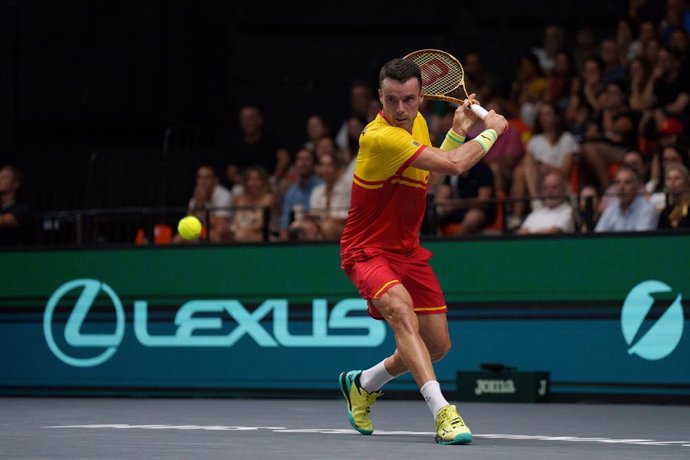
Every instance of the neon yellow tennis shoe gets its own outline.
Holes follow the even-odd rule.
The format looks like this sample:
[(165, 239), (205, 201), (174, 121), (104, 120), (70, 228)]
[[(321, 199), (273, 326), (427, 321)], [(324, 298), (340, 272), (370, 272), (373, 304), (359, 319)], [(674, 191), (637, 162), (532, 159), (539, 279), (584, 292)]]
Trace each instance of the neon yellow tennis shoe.
[(355, 430), (364, 435), (371, 435), (373, 432), (373, 424), (370, 417), (370, 411), (374, 404), (377, 398), (384, 394), (380, 391), (369, 393), (360, 386), (359, 381), (359, 377), (362, 372), (360, 369), (347, 372), (341, 372), (339, 379), (340, 387), (348, 405), (348, 418), (351, 425)]
[(436, 419), (436, 430), (437, 434), (435, 439), (437, 443), (446, 445), (453, 444), (464, 444), (472, 442), (472, 434), (468, 426), (467, 426), (454, 405), (447, 405), (438, 412)]

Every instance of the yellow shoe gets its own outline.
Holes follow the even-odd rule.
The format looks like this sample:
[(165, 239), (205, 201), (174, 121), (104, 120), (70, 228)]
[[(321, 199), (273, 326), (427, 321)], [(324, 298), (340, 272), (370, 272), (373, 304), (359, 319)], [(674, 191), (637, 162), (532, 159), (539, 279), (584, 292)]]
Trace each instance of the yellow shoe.
[(339, 381), (341, 390), (348, 404), (348, 418), (352, 427), (360, 433), (366, 435), (371, 435), (373, 432), (373, 424), (370, 418), (370, 411), (377, 398), (384, 394), (380, 391), (369, 393), (359, 386), (359, 377), (362, 372), (361, 370), (340, 373)]
[(438, 412), (436, 419), (436, 430), (437, 434), (435, 439), (437, 443), (446, 445), (453, 444), (464, 444), (472, 442), (472, 434), (470, 430), (458, 413), (455, 405), (447, 405)]

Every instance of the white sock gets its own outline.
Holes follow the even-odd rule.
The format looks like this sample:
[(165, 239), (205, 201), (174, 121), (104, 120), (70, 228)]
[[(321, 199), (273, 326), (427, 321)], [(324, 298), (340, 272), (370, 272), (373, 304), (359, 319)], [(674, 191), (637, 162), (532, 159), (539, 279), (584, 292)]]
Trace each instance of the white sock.
[(397, 377), (389, 374), (385, 367), (384, 360), (369, 369), (363, 371), (360, 377), (360, 386), (365, 390), (370, 393), (378, 390), (389, 381)]
[(430, 380), (423, 385), (420, 390), (427, 404), (435, 419), (440, 409), (448, 405), (450, 405), (441, 392), (439, 381), (434, 380)]

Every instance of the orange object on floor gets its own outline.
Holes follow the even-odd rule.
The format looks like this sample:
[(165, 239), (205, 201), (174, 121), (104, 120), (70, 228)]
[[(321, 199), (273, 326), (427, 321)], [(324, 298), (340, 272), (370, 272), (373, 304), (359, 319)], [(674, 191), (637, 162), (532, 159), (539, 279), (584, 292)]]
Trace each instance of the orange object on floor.
[[(173, 235), (172, 229), (169, 225), (163, 224), (156, 224), (153, 229), (154, 239), (153, 243), (159, 245), (163, 245), (172, 243)], [(146, 234), (143, 228), (139, 228), (136, 234), (135, 239), (135, 245), (144, 245), (150, 243), (146, 238)]]
[(461, 223), (451, 223), (447, 224), (441, 228), (441, 232), (443, 236), (451, 236), (456, 235), (460, 232), (462, 227)]

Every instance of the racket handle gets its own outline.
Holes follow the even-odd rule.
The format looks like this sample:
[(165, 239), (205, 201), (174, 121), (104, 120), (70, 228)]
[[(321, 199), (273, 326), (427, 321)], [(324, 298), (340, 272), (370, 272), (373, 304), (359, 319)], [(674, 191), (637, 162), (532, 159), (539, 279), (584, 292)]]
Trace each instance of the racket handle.
[(473, 113), (483, 120), (489, 112), (478, 104), (471, 104), (470, 107)]

